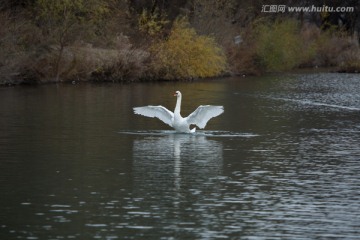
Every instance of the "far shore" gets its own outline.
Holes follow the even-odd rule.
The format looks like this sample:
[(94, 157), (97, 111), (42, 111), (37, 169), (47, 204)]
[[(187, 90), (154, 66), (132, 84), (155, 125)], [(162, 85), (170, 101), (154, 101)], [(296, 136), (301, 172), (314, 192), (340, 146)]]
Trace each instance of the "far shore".
[(186, 82), (186, 81), (190, 82), (198, 80), (204, 80), (235, 77), (244, 78), (257, 76), (279, 74), (303, 74), (326, 73), (345, 73), (356, 74), (360, 73), (360, 71), (356, 69), (344, 69), (337, 67), (321, 67), (323, 68), (315, 67), (310, 68), (301, 68), (293, 69), (288, 71), (280, 72), (270, 72), (259, 75), (240, 73), (228, 73), (221, 75), (213, 77), (204, 78), (182, 79), (174, 79), (170, 80), (158, 79), (133, 79), (125, 80), (127, 79), (117, 81), (113, 80), (113, 81), (107, 79), (101, 80), (95, 80), (91, 79), (85, 80), (68, 80), (55, 82), (54, 80), (44, 81), (45, 80), (39, 81), (33, 80), (29, 81), (25, 78), (21, 80), (11, 81), (0, 81), (0, 87), (25, 86), (37, 86), (49, 84), (82, 84), (86, 83), (97, 84), (114, 84), (118, 83), (122, 84), (141, 83), (151, 83), (172, 82), (181, 81)]

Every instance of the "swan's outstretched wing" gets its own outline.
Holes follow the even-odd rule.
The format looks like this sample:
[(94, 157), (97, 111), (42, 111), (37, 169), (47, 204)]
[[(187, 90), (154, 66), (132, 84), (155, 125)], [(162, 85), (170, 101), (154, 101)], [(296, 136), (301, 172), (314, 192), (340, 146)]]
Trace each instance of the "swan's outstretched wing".
[(204, 105), (200, 105), (195, 111), (189, 115), (186, 119), (189, 124), (194, 124), (198, 126), (198, 127), (202, 129), (205, 128), (205, 127), (207, 123), (210, 119), (219, 115), (223, 113), (225, 111), (224, 110), (223, 106), (218, 106)]
[(142, 116), (151, 117), (156, 117), (165, 123), (171, 126), (172, 128), (172, 119), (174, 114), (163, 106), (146, 106), (142, 107), (137, 107), (133, 108), (135, 114), (144, 115)]

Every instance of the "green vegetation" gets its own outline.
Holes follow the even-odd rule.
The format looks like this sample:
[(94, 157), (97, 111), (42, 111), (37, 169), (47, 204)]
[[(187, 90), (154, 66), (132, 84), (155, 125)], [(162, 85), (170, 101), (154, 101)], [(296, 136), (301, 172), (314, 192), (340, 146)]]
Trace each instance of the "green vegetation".
[(256, 53), (259, 59), (260, 65), (267, 71), (282, 71), (291, 69), (300, 65), (303, 59), (311, 53), (306, 53), (311, 49), (304, 49), (303, 42), (300, 37), (299, 24), (297, 21), (291, 19), (284, 21), (277, 21), (271, 24), (267, 21), (256, 26), (255, 34), (257, 35), (256, 42)]
[[(338, 25), (336, 15), (332, 13), (316, 13), (313, 17), (321, 22), (305, 21), (302, 15), (267, 13), (260, 12), (263, 4), (247, 0), (243, 1), (230, 0), (214, 2), (210, 0), (151, 1), (105, 0), (22, 0), (18, 1), (4, 0), (0, 8), (0, 73), (0, 84), (10, 84), (73, 81), (109, 81), (114, 82), (163, 79), (170, 80), (192, 79), (218, 76), (226, 74), (261, 74), (267, 72), (279, 72), (304, 67), (337, 67), (339, 71), (360, 72), (360, 54), (359, 41), (354, 34), (359, 22), (359, 16), (347, 12), (345, 25)], [(348, 5), (352, 2), (345, 0), (336, 4)], [(236, 44), (233, 39), (240, 36), (241, 42)]]
[(328, 29), (324, 31), (312, 24), (308, 24), (301, 26), (299, 21), (291, 18), (287, 18), (271, 22), (263, 20), (255, 22), (252, 26), (252, 30), (247, 31), (248, 37), (242, 45), (233, 51), (237, 51), (231, 56), (235, 70), (247, 74), (260, 74), (266, 72), (281, 72), (304, 67), (309, 68), (316, 67), (337, 67), (338, 71), (353, 72), (359, 71), (360, 48), (357, 40), (340, 30)]

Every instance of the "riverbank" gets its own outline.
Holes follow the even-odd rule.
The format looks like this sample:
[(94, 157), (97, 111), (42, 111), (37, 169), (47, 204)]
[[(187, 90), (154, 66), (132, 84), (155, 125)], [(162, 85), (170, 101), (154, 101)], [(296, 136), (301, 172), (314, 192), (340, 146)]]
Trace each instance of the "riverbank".
[[(197, 7), (184, 4), (183, 8), (158, 6), (155, 2), (150, 11), (148, 5), (135, 5), (126, 1), (60, 1), (56, 8), (48, 1), (34, 0), (33, 4), (18, 5), (11, 2), (0, 8), (0, 45), (3, 51), (0, 52), (0, 85), (38, 84), (66, 82), (124, 82), (147, 81), (173, 81), (239, 75), (261, 75), (274, 72), (285, 72), (299, 69), (336, 68), (338, 72), (360, 72), (360, 53), (359, 40), (355, 32), (325, 21), (324, 15), (321, 23), (294, 15), (271, 15), (263, 13), (254, 15), (246, 10), (248, 6), (231, 1), (212, 5), (206, 1), (199, 1)], [(254, 6), (259, 12), (262, 7)]]
[(72, 85), (85, 84), (120, 84), (143, 83), (153, 83), (170, 82), (168, 81), (177, 82), (193, 82), (198, 80), (201, 81), (203, 80), (222, 79), (238, 77), (244, 78), (259, 77), (267, 75), (269, 76), (274, 75), (310, 74), (325, 73), (331, 73), (338, 74), (336, 73), (344, 74), (348, 73), (352, 74), (356, 74), (360, 73), (358, 70), (350, 71), (344, 70), (340, 68), (334, 67), (329, 67), (323, 68), (313, 67), (311, 68), (301, 68), (293, 69), (288, 71), (272, 73), (265, 73), (261, 75), (247, 74), (240, 74), (228, 73), (221, 76), (204, 78), (192, 79), (175, 79), (171, 80), (157, 79), (124, 79), (120, 81), (113, 80), (109, 78), (97, 78), (93, 77), (93, 78), (87, 80), (81, 79), (77, 79), (62, 81), (54, 82), (56, 81), (40, 81), (42, 82), (34, 81), (26, 81), (27, 79), (22, 80), (24, 81), (11, 82), (1, 81), (0, 87), (27, 86), (34, 86), (52, 84), (68, 84)]

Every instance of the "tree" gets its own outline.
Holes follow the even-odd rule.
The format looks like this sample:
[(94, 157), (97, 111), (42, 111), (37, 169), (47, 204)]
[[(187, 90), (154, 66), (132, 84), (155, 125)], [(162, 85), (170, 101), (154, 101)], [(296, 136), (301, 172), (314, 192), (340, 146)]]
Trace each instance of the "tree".
[(94, 26), (95, 23), (100, 21), (103, 15), (107, 13), (108, 9), (105, 1), (87, 0), (36, 0), (35, 4), (36, 22), (44, 31), (44, 35), (52, 39), (58, 48), (58, 53), (54, 65), (54, 72), (55, 82), (59, 81), (60, 73), (60, 67), (64, 52), (64, 48), (71, 42), (75, 41), (88, 26)]

